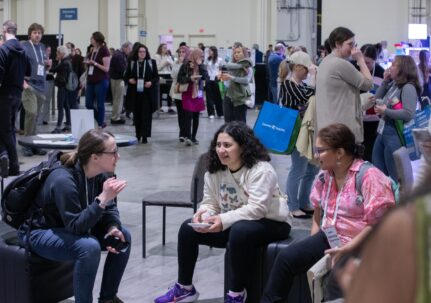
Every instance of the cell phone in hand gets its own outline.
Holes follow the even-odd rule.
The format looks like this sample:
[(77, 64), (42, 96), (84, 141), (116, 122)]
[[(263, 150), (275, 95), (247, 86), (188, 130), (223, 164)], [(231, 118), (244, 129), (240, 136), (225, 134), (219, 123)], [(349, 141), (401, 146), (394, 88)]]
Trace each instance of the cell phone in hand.
[(113, 235), (109, 235), (105, 237), (106, 245), (107, 246), (109, 246), (115, 249), (116, 251), (121, 252), (125, 252), (128, 248), (130, 244), (130, 243), (126, 241), (126, 242), (121, 241), (121, 239), (120, 238)]

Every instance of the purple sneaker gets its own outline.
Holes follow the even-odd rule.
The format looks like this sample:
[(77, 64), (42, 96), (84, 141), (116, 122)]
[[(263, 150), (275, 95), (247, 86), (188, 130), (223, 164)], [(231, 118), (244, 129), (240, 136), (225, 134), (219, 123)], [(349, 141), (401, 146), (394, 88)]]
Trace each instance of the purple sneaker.
[(186, 290), (188, 289), (183, 288), (177, 283), (175, 283), (175, 285), (171, 287), (167, 293), (166, 294), (155, 299), (154, 303), (165, 303), (186, 302), (194, 302), (198, 299), (199, 295), (194, 286), (193, 286), (191, 290)]
[(246, 301), (247, 296), (247, 292), (248, 291), (244, 290), (244, 293), (241, 295), (234, 297), (233, 297), (228, 294), (226, 296), (225, 303), (245, 303)]

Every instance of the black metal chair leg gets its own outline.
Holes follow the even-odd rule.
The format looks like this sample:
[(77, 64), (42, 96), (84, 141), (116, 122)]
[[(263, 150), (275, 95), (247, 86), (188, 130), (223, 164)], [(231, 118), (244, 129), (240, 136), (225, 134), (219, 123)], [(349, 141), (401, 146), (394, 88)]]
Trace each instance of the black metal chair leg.
[(142, 206), (142, 258), (146, 258), (146, 205), (143, 201)]
[(162, 222), (163, 220), (162, 235), (162, 243), (164, 247), (166, 240), (165, 242), (166, 238), (165, 234), (166, 230), (166, 208), (167, 207), (163, 206), (163, 218)]

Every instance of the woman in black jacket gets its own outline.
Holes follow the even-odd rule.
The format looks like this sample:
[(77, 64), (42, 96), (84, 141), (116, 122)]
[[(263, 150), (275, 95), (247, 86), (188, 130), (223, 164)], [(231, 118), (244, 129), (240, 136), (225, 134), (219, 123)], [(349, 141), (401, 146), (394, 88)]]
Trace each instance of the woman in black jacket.
[(117, 179), (113, 175), (117, 162), (120, 158), (116, 142), (112, 134), (100, 129), (92, 129), (84, 134), (80, 140), (76, 151), (62, 155), (61, 160), (62, 165), (50, 173), (36, 197), (35, 202), (43, 211), (34, 214), (30, 230), (28, 223), (23, 224), (18, 232), (22, 243), (28, 243), (31, 251), (47, 259), (55, 261), (74, 261), (74, 296), (77, 303), (92, 302), (92, 293), (102, 250), (107, 250), (108, 254), (105, 263), (99, 301), (122, 303), (116, 296), (120, 282), (129, 258), (131, 237), (129, 232), (121, 223), (117, 206), (117, 196), (126, 186), (126, 181)]
[[(69, 49), (65, 46), (59, 46), (57, 49), (57, 56), (58, 64), (51, 69), (51, 73), (56, 74), (54, 81), (55, 86), (58, 88), (57, 93), (57, 102), (58, 116), (56, 128), (50, 133), (70, 132), (71, 127), (70, 108), (74, 109), (77, 108), (70, 105), (75, 103), (72, 103), (70, 99), (73, 97), (71, 92), (66, 89), (66, 84), (68, 80), (68, 76), (72, 69), (70, 53)], [(62, 123), (64, 115), (64, 112), (66, 116), (65, 127), (61, 128)]]
[(157, 108), (157, 98), (156, 85), (159, 80), (159, 77), (155, 60), (151, 59), (148, 49), (145, 45), (142, 44), (137, 47), (134, 50), (125, 72), (125, 80), (128, 84), (127, 97), (133, 105), (133, 117), (137, 139), (143, 143), (148, 143), (147, 138), (151, 137), (152, 119), (152, 114)]

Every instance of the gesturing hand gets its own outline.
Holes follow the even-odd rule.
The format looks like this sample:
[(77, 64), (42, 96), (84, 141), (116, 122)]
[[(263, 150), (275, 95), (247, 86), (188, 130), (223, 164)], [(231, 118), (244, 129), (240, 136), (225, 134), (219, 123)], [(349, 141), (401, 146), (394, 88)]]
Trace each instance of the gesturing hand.
[(113, 177), (106, 179), (103, 185), (103, 190), (101, 194), (99, 196), (100, 202), (105, 203), (117, 197), (118, 194), (125, 188), (127, 184), (125, 180), (118, 180), (114, 177)]

